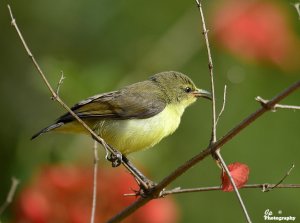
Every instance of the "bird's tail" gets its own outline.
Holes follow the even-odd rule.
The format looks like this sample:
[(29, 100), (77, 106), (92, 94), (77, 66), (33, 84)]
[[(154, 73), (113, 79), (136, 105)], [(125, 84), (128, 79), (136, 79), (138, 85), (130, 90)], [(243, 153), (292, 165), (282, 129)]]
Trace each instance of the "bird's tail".
[(32, 136), (31, 139), (32, 140), (41, 135), (42, 134), (46, 133), (60, 127), (66, 123), (63, 122), (60, 122), (53, 124), (41, 130)]

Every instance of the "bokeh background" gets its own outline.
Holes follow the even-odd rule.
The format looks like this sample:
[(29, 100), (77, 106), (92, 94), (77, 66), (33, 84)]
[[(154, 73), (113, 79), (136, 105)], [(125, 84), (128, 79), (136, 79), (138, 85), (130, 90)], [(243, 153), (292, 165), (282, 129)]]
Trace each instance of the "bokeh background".
[[(28, 0), (10, 2), (15, 16), (26, 40), (51, 83), (56, 86), (62, 70), (66, 77), (59, 94), (69, 105), (94, 94), (113, 90), (125, 85), (145, 79), (157, 72), (168, 70), (177, 70), (189, 75), (199, 87), (209, 90), (209, 79), (206, 50), (201, 32), (201, 20), (194, 1), (164, 0), (141, 1), (137, 0), (118, 1), (102, 0), (75, 1), (65, 0)], [(49, 124), (65, 111), (51, 99), (49, 93), (26, 55), (16, 34), (11, 25), (5, 2), (0, 2), (0, 64), (1, 70), (0, 81), (1, 96), (0, 124), (0, 203), (5, 200), (12, 176), (19, 178), (21, 183), (13, 203), (1, 217), (2, 222), (88, 222), (81, 214), (71, 220), (65, 216), (64, 220), (51, 219), (55, 214), (35, 217), (37, 213), (43, 213), (39, 208), (46, 206), (48, 215), (60, 203), (62, 211), (67, 206), (78, 204), (76, 214), (89, 208), (91, 184), (80, 184), (88, 194), (85, 203), (67, 202), (60, 196), (49, 201), (47, 195), (54, 183), (50, 181), (42, 182), (50, 171), (62, 193), (78, 185), (72, 177), (75, 171), (79, 180), (86, 169), (92, 170), (93, 158), (92, 141), (88, 136), (73, 135), (47, 134), (33, 141), (29, 140), (32, 134)], [(264, 1), (217, 0), (203, 2), (209, 31), (214, 65), (218, 109), (222, 107), (223, 90), (225, 83), (228, 88), (226, 107), (218, 126), (218, 138), (260, 106), (253, 98), (259, 95), (265, 98), (271, 98), (300, 77), (300, 20), (295, 8), (289, 1)], [(280, 110), (266, 114), (224, 146), (223, 155), (228, 164), (237, 161), (245, 163), (250, 167), (249, 183), (277, 183), (294, 162), (296, 167), (284, 183), (300, 183), (300, 111)], [(153, 149), (131, 155), (131, 160), (140, 167), (155, 181), (160, 180), (178, 166), (208, 145), (211, 126), (211, 110), (209, 101), (201, 100), (186, 111), (179, 129), (171, 136), (165, 139)], [(204, 222), (242, 222), (244, 217), (234, 194), (222, 192), (206, 192), (173, 196), (171, 211), (165, 211), (174, 218), (153, 221), (157, 212), (150, 212), (146, 216), (153, 222)], [(295, 216), (300, 219), (299, 189), (280, 189), (264, 194), (258, 189), (247, 189), (240, 192), (254, 222), (262, 222), (265, 210), (270, 209), (276, 216), (281, 209), (281, 216)], [(220, 185), (220, 171), (212, 159), (208, 158), (187, 172), (169, 187), (194, 187)], [(118, 191), (115, 186), (122, 183), (123, 166), (111, 173), (118, 179), (106, 186), (106, 190)], [(300, 90), (282, 102), (286, 104), (300, 105)], [(104, 176), (109, 165), (102, 157), (99, 177)], [(120, 191), (119, 195), (106, 200), (115, 205), (125, 199)], [(106, 195), (105, 190), (97, 196), (100, 203)], [(25, 195), (30, 190), (38, 193), (37, 197)], [(75, 190), (69, 197), (75, 197), (79, 192)], [(100, 156), (105, 156), (101, 149)], [(130, 192), (130, 185), (125, 191)], [(144, 219), (138, 222), (149, 222)]]

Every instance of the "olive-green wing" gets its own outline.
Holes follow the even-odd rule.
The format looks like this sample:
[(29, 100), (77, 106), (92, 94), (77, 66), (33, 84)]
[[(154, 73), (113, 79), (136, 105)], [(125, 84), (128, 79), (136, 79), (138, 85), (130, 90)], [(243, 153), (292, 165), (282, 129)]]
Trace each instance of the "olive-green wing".
[[(115, 120), (130, 119), (142, 119), (151, 117), (159, 113), (164, 109), (166, 105), (165, 101), (156, 94), (156, 92), (150, 92), (145, 89), (138, 91), (128, 92), (125, 90), (111, 92), (94, 96), (80, 102), (72, 107), (72, 109), (81, 119), (92, 118), (115, 119)], [(58, 118), (57, 123), (61, 122), (66, 123), (74, 120), (74, 117), (68, 113)]]
[[(94, 118), (99, 119), (113, 119), (117, 120), (132, 119), (143, 119), (151, 117), (161, 112), (166, 107), (166, 101), (162, 95), (163, 94), (159, 87), (148, 82), (140, 82), (129, 86), (121, 90), (97, 95), (91, 97), (78, 103), (71, 108), (81, 119), (90, 119)], [(67, 113), (62, 116), (53, 124), (41, 130), (31, 137), (33, 139), (44, 133), (51, 131), (60, 127), (67, 123), (72, 122), (75, 118), (69, 113)]]

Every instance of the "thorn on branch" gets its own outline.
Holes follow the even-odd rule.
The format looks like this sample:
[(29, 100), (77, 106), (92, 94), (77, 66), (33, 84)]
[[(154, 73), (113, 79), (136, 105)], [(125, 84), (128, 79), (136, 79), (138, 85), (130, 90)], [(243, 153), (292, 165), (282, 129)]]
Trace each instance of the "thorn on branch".
[(203, 36), (204, 35), (208, 35), (206, 34), (210, 31), (208, 29), (204, 31), (202, 31)]
[(270, 106), (269, 103), (269, 101), (262, 98), (263, 97), (258, 96), (254, 99), (257, 101), (261, 104), (262, 107), (268, 110), (270, 110), (274, 112), (277, 110), (273, 107), (275, 106)]
[(14, 26), (16, 22), (15, 19), (12, 19), (11, 24), (11, 26)]
[(140, 190), (136, 190), (132, 188), (129, 189), (133, 191), (133, 193), (129, 193), (122, 195), (128, 197), (130, 196), (132, 196), (136, 197), (141, 196), (141, 194)]
[(265, 192), (268, 185), (266, 184), (262, 184), (262, 192)]

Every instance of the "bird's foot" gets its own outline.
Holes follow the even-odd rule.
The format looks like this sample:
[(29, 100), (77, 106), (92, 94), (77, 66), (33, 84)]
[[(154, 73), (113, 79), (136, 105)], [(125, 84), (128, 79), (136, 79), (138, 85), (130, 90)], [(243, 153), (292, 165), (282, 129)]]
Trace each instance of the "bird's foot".
[(106, 159), (112, 163), (112, 167), (118, 167), (122, 162), (122, 154), (119, 152), (115, 152), (115, 154), (110, 153), (110, 154), (106, 156)]
[(112, 167), (117, 167), (121, 164), (123, 163), (123, 164), (130, 172), (135, 178), (140, 187), (140, 191), (141, 197), (143, 193), (143, 195), (147, 196), (148, 193), (153, 190), (153, 189), (156, 185), (156, 183), (152, 181), (147, 178), (130, 162), (127, 157), (117, 150), (109, 145), (106, 146), (110, 146), (113, 151), (113, 153), (107, 153), (106, 155), (106, 159), (112, 163)]

